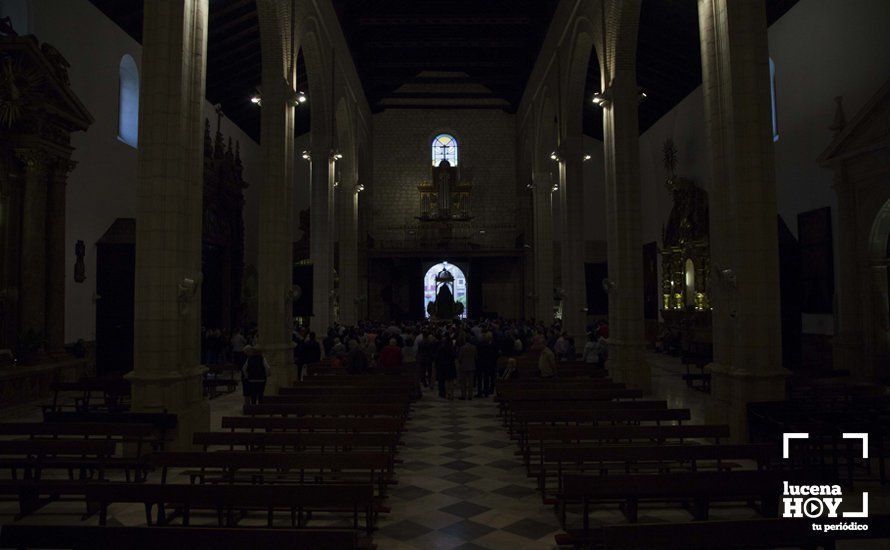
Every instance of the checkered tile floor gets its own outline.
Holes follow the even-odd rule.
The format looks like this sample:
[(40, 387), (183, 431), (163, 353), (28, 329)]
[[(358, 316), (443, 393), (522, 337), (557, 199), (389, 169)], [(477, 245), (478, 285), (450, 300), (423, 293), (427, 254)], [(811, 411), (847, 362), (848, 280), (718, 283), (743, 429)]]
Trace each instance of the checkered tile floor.
[(495, 403), (490, 399), (446, 401), (437, 397), (435, 392), (427, 392), (416, 405), (404, 437), (406, 445), (399, 454), (405, 463), (398, 468), (398, 484), (392, 488), (389, 502), (393, 512), (382, 518), (373, 540), (381, 550), (421, 549), (555, 549), (554, 534), (561, 532), (551, 507), (542, 504), (533, 479), (528, 478), (498, 417)]

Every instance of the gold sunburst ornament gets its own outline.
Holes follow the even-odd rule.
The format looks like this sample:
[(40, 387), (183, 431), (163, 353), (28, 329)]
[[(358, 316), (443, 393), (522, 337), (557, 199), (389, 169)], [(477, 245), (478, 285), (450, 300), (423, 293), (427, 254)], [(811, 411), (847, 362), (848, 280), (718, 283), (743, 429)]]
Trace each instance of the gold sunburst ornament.
[(39, 85), (41, 78), (40, 74), (34, 67), (26, 67), (21, 57), (15, 59), (7, 54), (0, 62), (0, 126), (11, 129), (22, 116), (27, 104), (30, 90)]

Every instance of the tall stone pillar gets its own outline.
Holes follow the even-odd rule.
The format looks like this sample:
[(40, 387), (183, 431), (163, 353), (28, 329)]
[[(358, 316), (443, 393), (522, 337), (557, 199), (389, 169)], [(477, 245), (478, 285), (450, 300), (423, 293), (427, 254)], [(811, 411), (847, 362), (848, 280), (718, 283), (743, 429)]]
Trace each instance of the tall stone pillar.
[(632, 387), (648, 392), (651, 386), (650, 369), (644, 358), (643, 263), (641, 223), (641, 189), (639, 167), (639, 137), (638, 116), (639, 94), (633, 65), (629, 64), (615, 69), (610, 83), (611, 101), (604, 105), (604, 139), (608, 276), (612, 286), (609, 292), (609, 323), (610, 327), (608, 367), (612, 376)]
[(553, 319), (554, 259), (552, 205), (552, 182), (549, 172), (535, 172), (533, 176), (534, 240), (533, 247), (534, 257), (535, 307), (534, 316), (537, 321), (547, 324), (551, 323)]
[(843, 244), (837, 249), (839, 258), (838, 290), (836, 302), (838, 334), (832, 339), (832, 352), (833, 368), (840, 370), (846, 369), (857, 377), (868, 379), (871, 365), (866, 364), (863, 352), (865, 343), (862, 319), (862, 295), (859, 282), (861, 278), (859, 270), (860, 247), (848, 244), (859, 242), (857, 227), (855, 198), (852, 187), (845, 182), (843, 165), (839, 163), (834, 168), (834, 187), (838, 202), (838, 242)]
[(325, 146), (312, 147), (311, 156), (310, 226), (310, 256), (313, 266), (313, 314), (310, 327), (317, 333), (320, 339), (330, 326), (332, 322), (331, 296), (333, 288), (333, 247), (332, 238), (333, 172), (330, 148)]
[(712, 386), (709, 420), (730, 423), (734, 439), (746, 439), (746, 404), (751, 401), (783, 399), (786, 371), (782, 367), (776, 197), (771, 117), (766, 16), (764, 0), (698, 0), (706, 121), (711, 144), (713, 177), (710, 192), (710, 230), (712, 270), (716, 283), (712, 285), (714, 362), (711, 366)]
[(293, 170), (294, 156), (293, 129), (295, 110), (293, 99), (294, 91), (282, 76), (281, 67), (263, 63), (262, 107), (261, 120), (262, 127), (263, 185), (260, 192), (258, 267), (259, 298), (258, 305), (258, 344), (271, 369), (267, 391), (275, 393), (280, 387), (292, 385), (296, 375), (293, 359), (292, 325), (293, 321), (293, 199)]
[(19, 296), (20, 310), (20, 324), (22, 332), (32, 331), (41, 336), (46, 337), (46, 272), (47, 268), (46, 253), (47, 248), (46, 215), (47, 205), (49, 164), (51, 160), (42, 150), (28, 150), (17, 151), (18, 159), (24, 164), (24, 184), (22, 222), (22, 247)]
[(354, 173), (355, 159), (344, 159), (345, 163), (343, 167), (343, 181), (338, 187), (339, 196), (338, 200), (339, 210), (338, 222), (339, 228), (339, 282), (340, 322), (345, 325), (355, 325), (359, 318), (357, 301), (359, 281), (358, 272), (358, 251), (357, 218), (359, 194), (356, 188), (356, 179)]
[(144, 3), (142, 68), (143, 73), (139, 133), (137, 194), (134, 358), (134, 370), (129, 376), (133, 386), (133, 410), (153, 412), (166, 411), (177, 415), (177, 427), (172, 447), (189, 448), (193, 431), (210, 429), (209, 406), (203, 398), (202, 375), (205, 369), (200, 364), (200, 305), (202, 270), (203, 119), (202, 110), (205, 86), (208, 0), (158, 0)]
[(65, 331), (65, 305), (66, 257), (66, 223), (65, 212), (67, 176), (77, 163), (66, 159), (58, 159), (53, 165), (48, 188), (46, 230), (47, 234), (46, 249), (46, 325), (47, 351), (58, 357), (64, 357)]
[(586, 329), (586, 294), (584, 258), (584, 234), (583, 165), (582, 139), (579, 128), (578, 134), (569, 137), (564, 141), (560, 166), (560, 185), (559, 196), (561, 204), (562, 253), (561, 258), (562, 287), (565, 294), (563, 301), (563, 329), (575, 339), (576, 349), (581, 350), (585, 341)]

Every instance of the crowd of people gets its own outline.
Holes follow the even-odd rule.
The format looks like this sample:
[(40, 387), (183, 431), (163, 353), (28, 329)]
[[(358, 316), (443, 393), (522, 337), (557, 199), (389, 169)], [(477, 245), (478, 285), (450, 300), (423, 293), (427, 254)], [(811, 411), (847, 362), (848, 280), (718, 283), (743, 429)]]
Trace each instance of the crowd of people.
[[(440, 398), (468, 400), (493, 395), (497, 378), (515, 376), (515, 357), (530, 351), (539, 351), (538, 370), (541, 378), (556, 376), (559, 362), (580, 358), (586, 363), (602, 367), (607, 357), (608, 324), (602, 320), (588, 327), (587, 341), (581, 350), (577, 349), (574, 339), (563, 330), (559, 322), (548, 325), (531, 321), (510, 321), (502, 319), (456, 321), (393, 323), (362, 322), (355, 326), (333, 325), (320, 340), (315, 332), (297, 324), (293, 330), (294, 360), (297, 378), (301, 380), (306, 366), (328, 359), (332, 368), (343, 368), (354, 374), (369, 372), (399, 373), (404, 364), (416, 363), (420, 370), (422, 386), (437, 391)], [(256, 329), (243, 333), (237, 328), (230, 335), (218, 329), (204, 329), (202, 333), (202, 356), (206, 365), (233, 363), (240, 368), (245, 405), (261, 400), (271, 368), (257, 345)]]

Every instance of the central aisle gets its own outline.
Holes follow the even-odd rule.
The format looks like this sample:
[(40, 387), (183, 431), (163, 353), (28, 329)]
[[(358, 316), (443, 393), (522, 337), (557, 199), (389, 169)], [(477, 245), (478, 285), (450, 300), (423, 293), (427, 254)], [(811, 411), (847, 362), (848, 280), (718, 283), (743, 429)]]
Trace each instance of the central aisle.
[(406, 444), (399, 455), (405, 462), (397, 467), (399, 484), (392, 488), (389, 502), (393, 513), (381, 517), (380, 528), (374, 535), (374, 541), (381, 550), (412, 549), (549, 549), (555, 547), (554, 534), (561, 532), (551, 507), (543, 505), (533, 479), (527, 477), (519, 457), (513, 455), (518, 446), (510, 441), (497, 413), (497, 406), (490, 398), (467, 401), (445, 401), (429, 390), (414, 406), (414, 411), (403, 438)]

